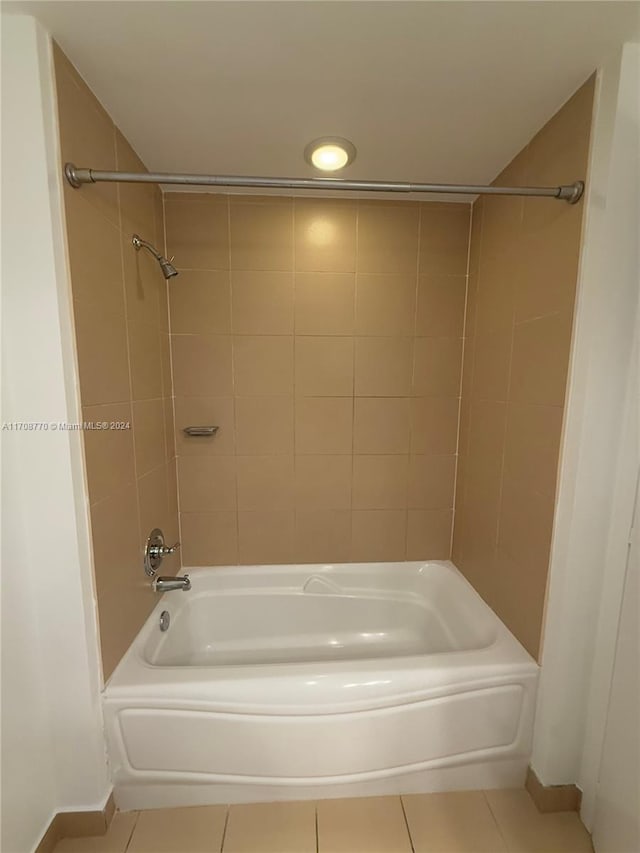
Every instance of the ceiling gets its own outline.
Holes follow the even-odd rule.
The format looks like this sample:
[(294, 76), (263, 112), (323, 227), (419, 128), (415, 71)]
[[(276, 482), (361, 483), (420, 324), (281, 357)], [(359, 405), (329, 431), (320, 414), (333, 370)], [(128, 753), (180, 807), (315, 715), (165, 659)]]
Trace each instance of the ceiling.
[[(620, 42), (638, 38), (640, 4), (626, 2), (296, 2), (90, 2), (4, 2), (2, 7), (35, 15), (53, 35), (151, 171), (310, 177), (319, 174), (303, 161), (304, 146), (317, 136), (338, 135), (353, 140), (358, 150), (356, 161), (341, 174), (345, 177), (375, 180), (488, 183)], [(566, 175), (567, 184), (581, 176)]]

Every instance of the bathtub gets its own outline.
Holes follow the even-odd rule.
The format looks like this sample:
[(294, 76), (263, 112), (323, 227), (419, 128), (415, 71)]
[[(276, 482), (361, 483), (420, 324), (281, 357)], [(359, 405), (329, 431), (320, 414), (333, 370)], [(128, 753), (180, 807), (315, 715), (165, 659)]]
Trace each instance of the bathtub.
[[(409, 563), (201, 568), (191, 570), (192, 590), (165, 593), (110, 679), (104, 691), (105, 724), (117, 804), (122, 809), (520, 786), (523, 782), (530, 752), (538, 666), (450, 562)], [(161, 632), (159, 619), (164, 611), (170, 627)]]

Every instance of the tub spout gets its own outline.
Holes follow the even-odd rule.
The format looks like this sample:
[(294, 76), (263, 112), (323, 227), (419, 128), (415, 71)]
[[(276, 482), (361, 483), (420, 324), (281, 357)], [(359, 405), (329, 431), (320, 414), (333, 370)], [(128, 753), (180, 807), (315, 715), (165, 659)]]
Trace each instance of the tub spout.
[(178, 590), (187, 591), (191, 589), (191, 582), (187, 573), (183, 576), (169, 577), (156, 577), (152, 584), (154, 591), (161, 593), (169, 591)]

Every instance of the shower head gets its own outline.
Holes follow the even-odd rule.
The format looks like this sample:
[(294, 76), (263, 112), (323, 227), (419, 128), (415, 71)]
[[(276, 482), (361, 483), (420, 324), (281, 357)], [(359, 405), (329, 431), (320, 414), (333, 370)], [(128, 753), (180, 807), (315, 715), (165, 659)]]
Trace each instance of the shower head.
[(166, 280), (178, 275), (178, 272), (171, 262), (165, 258), (161, 256), (158, 260), (164, 276)]
[(171, 262), (156, 250), (154, 246), (141, 238), (136, 233), (132, 237), (132, 242), (137, 252), (142, 248), (144, 248), (150, 252), (158, 262), (161, 268), (163, 275), (166, 280), (178, 275), (178, 272)]

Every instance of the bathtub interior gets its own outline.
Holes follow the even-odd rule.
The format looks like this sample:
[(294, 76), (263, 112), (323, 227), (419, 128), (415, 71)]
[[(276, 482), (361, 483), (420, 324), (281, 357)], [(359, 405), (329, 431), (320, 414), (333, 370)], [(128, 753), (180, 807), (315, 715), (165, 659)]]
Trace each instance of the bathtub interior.
[(458, 652), (486, 648), (495, 640), (495, 621), (480, 617), (474, 603), (475, 592), (445, 564), (431, 563), (376, 567), (369, 565), (235, 568), (192, 572), (192, 591), (171, 599), (169, 631), (160, 632), (156, 618), (141, 651), (145, 664), (157, 667), (235, 666), (369, 659)]

